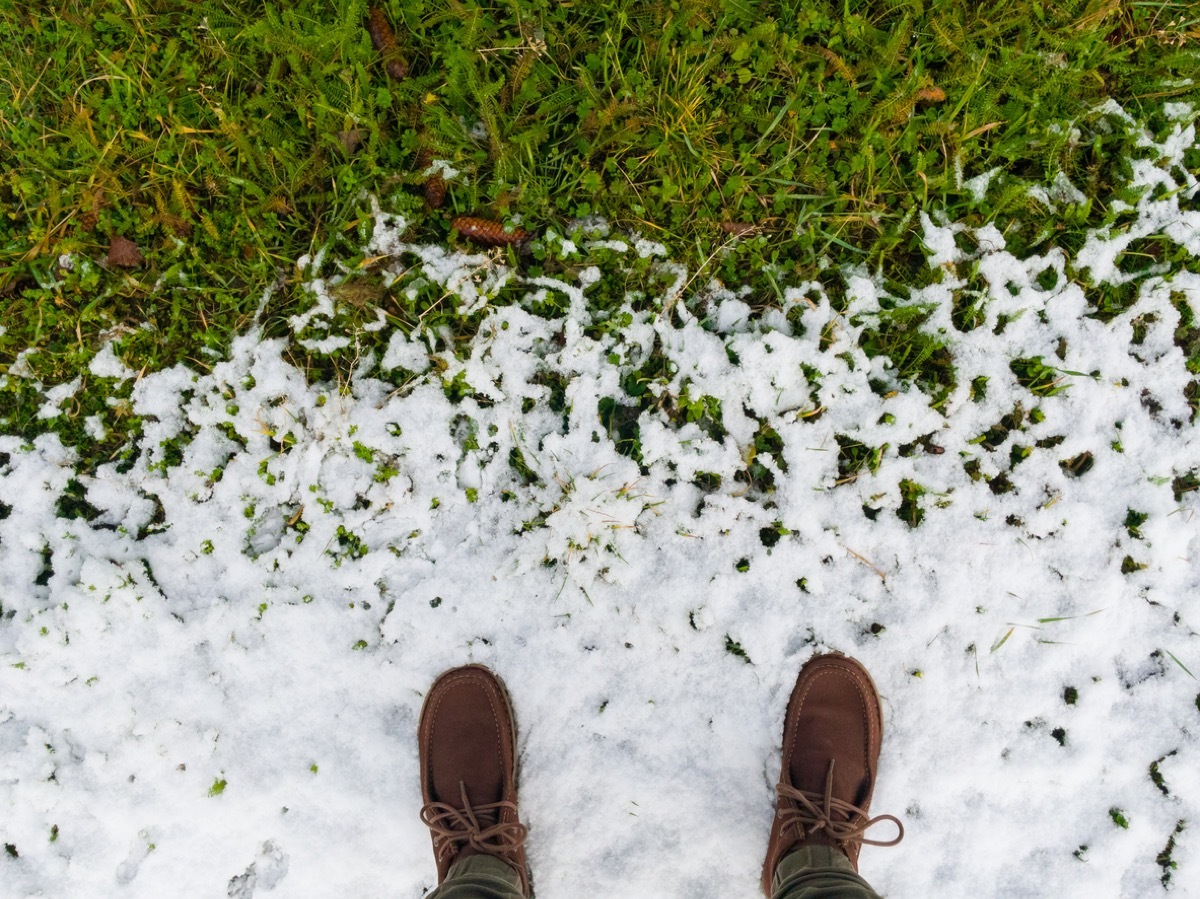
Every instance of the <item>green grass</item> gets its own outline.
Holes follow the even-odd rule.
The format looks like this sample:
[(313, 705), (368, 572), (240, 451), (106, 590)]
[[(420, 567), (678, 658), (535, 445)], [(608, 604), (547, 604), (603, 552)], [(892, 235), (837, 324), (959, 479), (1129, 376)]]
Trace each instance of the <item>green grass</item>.
[[(890, 278), (899, 297), (932, 277), (913, 226), (916, 211), (936, 208), (969, 225), (994, 222), (1017, 253), (1051, 242), (1070, 251), (1099, 223), (1121, 224), (1121, 214), (1092, 201), (1048, 216), (1025, 189), (1063, 172), (1090, 198), (1119, 191), (1132, 140), (1088, 111), (1109, 96), (1158, 130), (1164, 100), (1200, 101), (1200, 88), (1182, 80), (1197, 71), (1200, 19), (1191, 3), (1106, 0), (1045, 4), (1021, 0), (922, 2), (627, 2), (563, 5), (546, 0), (383, 2), (410, 72), (404, 81), (391, 78), (365, 32), (366, 0), (301, 0), (288, 4), (227, 0), (60, 0), (0, 9), (0, 205), (0, 376), (22, 350), (35, 379), (48, 386), (83, 376), (82, 388), (57, 419), (36, 418), (43, 397), (28, 378), (0, 381), (0, 421), (9, 433), (59, 432), (70, 445), (89, 445), (94, 462), (120, 457), (140, 422), (105, 399), (127, 397), (131, 384), (98, 386), (86, 365), (107, 338), (123, 333), (120, 355), (137, 372), (183, 362), (205, 371), (253, 321), (265, 290), (274, 288), (262, 316), (267, 336), (287, 334), (286, 317), (305, 305), (296, 258), (330, 245), (353, 259), (368, 220), (367, 191), (408, 218), (414, 241), (450, 240), (453, 214), (478, 213), (542, 229), (593, 213), (666, 244), (674, 258), (728, 283), (750, 282), (755, 311), (777, 303), (781, 283), (817, 277), (821, 261), (865, 262)], [(922, 309), (899, 305), (864, 336), (865, 351), (890, 355), (901, 377), (943, 397), (954, 383), (952, 357), (920, 327)], [(426, 209), (417, 173), (429, 155), (447, 159), (467, 177), (451, 182), (444, 210)], [(1041, 360), (1024, 360), (1031, 389), (1046, 395), (1066, 386)], [(1007, 176), (979, 202), (962, 187), (962, 179), (999, 167)], [(385, 288), (364, 277), (343, 300), (365, 316)], [(136, 242), (144, 261), (128, 269), (104, 262), (117, 236)], [(480, 319), (443, 310), (426, 319), (468, 337)], [(1145, 241), (1127, 254), (1130, 271), (1153, 264), (1167, 248)], [(333, 361), (298, 354), (315, 379), (344, 376)], [(616, 308), (629, 283), (594, 288), (597, 306)], [(1115, 316), (1128, 300), (1118, 288), (1105, 289), (1097, 314)], [(410, 329), (429, 306), (396, 309), (392, 325)], [(104, 412), (108, 437), (86, 438), (83, 421)], [(704, 426), (711, 414), (700, 397), (680, 413)], [(530, 272), (553, 274), (562, 266), (535, 250)], [(625, 435), (624, 402), (609, 410), (609, 428)], [(1188, 319), (1179, 340), (1195, 356), (1196, 329)], [(62, 254), (74, 257), (74, 271), (59, 269)]]

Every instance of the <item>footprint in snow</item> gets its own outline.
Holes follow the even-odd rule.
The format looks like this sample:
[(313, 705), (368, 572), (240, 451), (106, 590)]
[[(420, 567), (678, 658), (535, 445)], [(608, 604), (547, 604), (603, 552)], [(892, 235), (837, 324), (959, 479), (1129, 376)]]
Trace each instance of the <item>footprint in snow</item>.
[(262, 845), (257, 857), (242, 874), (234, 876), (229, 882), (227, 895), (232, 899), (252, 899), (257, 888), (266, 891), (273, 890), (283, 879), (287, 873), (289, 865), (289, 856), (272, 840), (267, 840)]
[(122, 885), (127, 885), (135, 879), (138, 873), (140, 865), (153, 849), (154, 845), (146, 831), (142, 831), (132, 844), (129, 852), (124, 861), (119, 864), (116, 870), (115, 875), (117, 882)]

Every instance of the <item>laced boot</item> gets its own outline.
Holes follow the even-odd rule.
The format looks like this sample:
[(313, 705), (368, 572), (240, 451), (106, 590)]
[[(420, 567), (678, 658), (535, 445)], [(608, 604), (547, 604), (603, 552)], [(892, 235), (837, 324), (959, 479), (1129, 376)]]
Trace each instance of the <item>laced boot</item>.
[[(790, 699), (784, 725), (782, 770), (777, 788), (777, 810), (771, 831), (762, 881), (763, 892), (770, 897), (774, 872), (785, 855), (805, 846), (832, 846), (845, 853), (857, 872), (860, 845), (893, 846), (903, 838), (903, 824), (891, 814), (870, 818), (868, 810), (875, 783), (882, 732), (882, 714), (878, 694), (869, 674), (859, 662), (838, 653), (815, 656), (802, 667)], [(899, 831), (894, 839), (882, 841), (865, 838), (866, 829), (882, 821), (894, 822)]]
[(435, 681), (424, 702), (418, 732), (423, 800), (421, 819), (430, 828), (440, 884), (455, 861), (474, 855), (490, 855), (507, 863), (520, 874), (523, 894), (531, 895), (524, 850), (527, 828), (519, 822), (515, 770), (516, 751), (515, 728), (509, 699), (501, 680), (484, 666), (470, 665), (446, 671)]

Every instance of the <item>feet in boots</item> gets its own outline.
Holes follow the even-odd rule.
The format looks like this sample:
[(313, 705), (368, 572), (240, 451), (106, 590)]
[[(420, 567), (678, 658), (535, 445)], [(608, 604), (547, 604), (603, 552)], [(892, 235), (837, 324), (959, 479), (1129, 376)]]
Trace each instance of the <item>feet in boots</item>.
[[(771, 830), (762, 881), (763, 892), (770, 896), (774, 872), (786, 855), (808, 846), (830, 846), (845, 854), (856, 871), (861, 845), (893, 846), (904, 836), (901, 822), (891, 814), (870, 818), (869, 807), (875, 784), (882, 734), (880, 696), (863, 665), (839, 653), (814, 656), (802, 667), (790, 698), (784, 725), (782, 769), (777, 789), (777, 809)], [(518, 873), (523, 896), (531, 895), (524, 851), (526, 828), (519, 822), (515, 766), (515, 727), (509, 699), (501, 680), (484, 666), (471, 665), (447, 671), (436, 680), (425, 700), (419, 727), (419, 748), (424, 806), (420, 815), (431, 831), (440, 884), (445, 881), (453, 863), (477, 855), (488, 855), (503, 861)], [(867, 829), (883, 820), (895, 823), (898, 835), (886, 842), (865, 837)]]

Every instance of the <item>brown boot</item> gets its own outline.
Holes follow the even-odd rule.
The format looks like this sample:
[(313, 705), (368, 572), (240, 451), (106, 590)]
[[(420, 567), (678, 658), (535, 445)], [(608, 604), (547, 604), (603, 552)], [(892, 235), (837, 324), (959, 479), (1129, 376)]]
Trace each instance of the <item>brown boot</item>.
[[(893, 846), (903, 838), (903, 824), (891, 814), (869, 819), (868, 810), (875, 783), (882, 731), (882, 715), (877, 691), (864, 666), (852, 659), (836, 653), (815, 656), (802, 667), (789, 702), (784, 727), (782, 770), (777, 790), (777, 810), (771, 831), (762, 881), (764, 894), (771, 896), (773, 875), (782, 858), (803, 846), (832, 846), (846, 853), (856, 871), (861, 844)], [(893, 821), (900, 831), (895, 839), (886, 842), (867, 839), (862, 835), (872, 825), (884, 820)]]
[(423, 800), (422, 820), (431, 830), (439, 884), (445, 879), (453, 862), (478, 854), (490, 855), (510, 864), (520, 875), (523, 894), (530, 895), (524, 848), (527, 831), (518, 819), (515, 767), (516, 752), (515, 729), (509, 698), (500, 679), (484, 666), (470, 665), (446, 671), (435, 681), (424, 702), (418, 732)]

